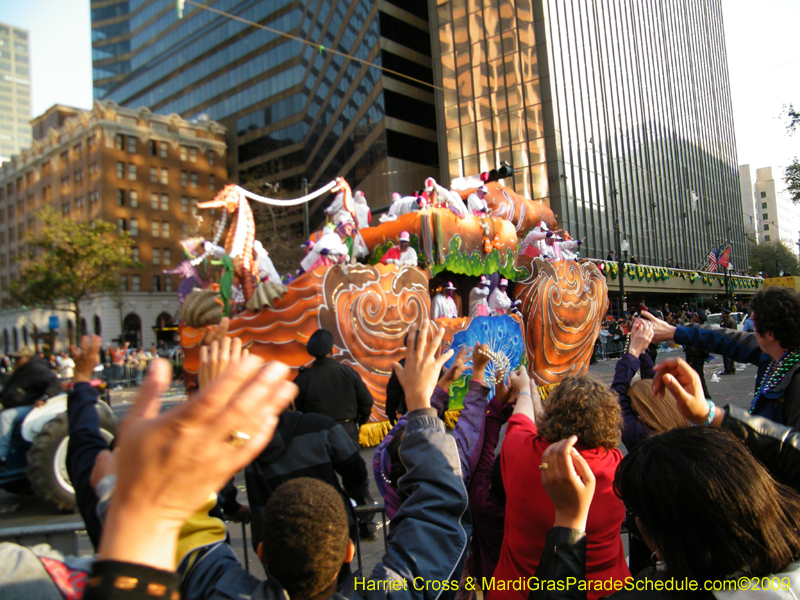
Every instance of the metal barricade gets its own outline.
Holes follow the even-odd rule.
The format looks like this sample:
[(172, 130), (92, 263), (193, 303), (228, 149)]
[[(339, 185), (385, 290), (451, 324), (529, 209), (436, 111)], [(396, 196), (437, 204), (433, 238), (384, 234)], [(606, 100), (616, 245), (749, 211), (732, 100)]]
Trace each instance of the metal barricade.
[(79, 543), (81, 535), (85, 534), (85, 526), (82, 520), (56, 524), (36, 525), (13, 527), (0, 530), (0, 542), (10, 542), (26, 546), (33, 546), (44, 543), (48, 544), (65, 555), (79, 556), (80, 552)]
[[(356, 506), (354, 509), (354, 515), (358, 520), (380, 513), (382, 521), (382, 528), (384, 547), (384, 554), (388, 547), (388, 523), (386, 517), (385, 505), (381, 504), (371, 506)], [(362, 567), (362, 557), (360, 536), (356, 536), (355, 542), (356, 546), (358, 567), (359, 571)]]

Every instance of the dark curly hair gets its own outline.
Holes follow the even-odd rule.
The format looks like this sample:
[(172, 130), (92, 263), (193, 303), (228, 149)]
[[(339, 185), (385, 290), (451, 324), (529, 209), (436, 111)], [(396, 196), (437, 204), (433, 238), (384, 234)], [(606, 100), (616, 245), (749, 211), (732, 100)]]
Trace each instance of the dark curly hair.
[(309, 478), (297, 478), (286, 482), (277, 488), (267, 502), (263, 524), (263, 561), (269, 572), (281, 582), (291, 597), (297, 596), (310, 598), (326, 589), (334, 580), (344, 561), (348, 544), (348, 521), (341, 495), (330, 485), (320, 480)]
[(617, 395), (605, 384), (586, 376), (566, 377), (549, 395), (546, 400), (544, 418), (538, 426), (539, 434), (551, 444), (576, 434), (581, 444), (591, 448), (604, 448), (608, 450), (616, 448), (621, 443), (621, 429), (623, 421)]
[(753, 314), (753, 320), (755, 328), (760, 335), (772, 333), (782, 348), (789, 350), (795, 350), (800, 344), (800, 294), (793, 289), (780, 287), (771, 287), (760, 291), (751, 299), (750, 310)]

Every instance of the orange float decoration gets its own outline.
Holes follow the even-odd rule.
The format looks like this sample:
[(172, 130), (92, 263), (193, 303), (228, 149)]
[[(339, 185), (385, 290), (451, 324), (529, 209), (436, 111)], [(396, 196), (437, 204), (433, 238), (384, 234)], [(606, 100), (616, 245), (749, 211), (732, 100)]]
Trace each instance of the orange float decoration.
[[(376, 400), (370, 422), (362, 428), (362, 444), (377, 444), (389, 428), (384, 411), (386, 385), (391, 374), (391, 364), (404, 356), (403, 341), (410, 325), (431, 313), (430, 279), (443, 272), (463, 277), (495, 276), (515, 281), (524, 320), (504, 318), (502, 327), (520, 328), (518, 338), (539, 385), (556, 383), (567, 374), (586, 370), (607, 302), (605, 280), (592, 263), (531, 261), (529, 257), (517, 258), (518, 242), (533, 225), (543, 221), (555, 227), (555, 217), (546, 204), (521, 197), (496, 182), (490, 182), (486, 199), (492, 215), (481, 218), (448, 208), (430, 206), (375, 226), (359, 230), (370, 252), (369, 264), (319, 266), (283, 286), (262, 282), (250, 296), (250, 303), (230, 320), (229, 335), (239, 337), (249, 350), (267, 360), (280, 360), (296, 370), (315, 360), (305, 351), (308, 338), (321, 327), (334, 334), (333, 357), (358, 371)], [(211, 297), (185, 304), (180, 338), (185, 352), (184, 372), (190, 387), (199, 365), (199, 348), (206, 330), (199, 323), (218, 319), (219, 307)], [(491, 335), (492, 316), (471, 329), (472, 318), (434, 320), (435, 327), (445, 327), (445, 347), (457, 340)], [(382, 255), (393, 245), (402, 231), (408, 231), (423, 268), (379, 264)], [(240, 195), (227, 187), (216, 200), (205, 205), (225, 207), (234, 216), (234, 226), (247, 219), (247, 199), (286, 205), (287, 201), (265, 199), (243, 191)], [(241, 234), (251, 247), (253, 242), (243, 227), (231, 227), (224, 250), (241, 252)], [(288, 202), (296, 205), (326, 192), (341, 190), (349, 197), (349, 186), (339, 178), (312, 195)], [(234, 272), (245, 288), (254, 267), (234, 262)], [(203, 322), (198, 315), (197, 305), (210, 306), (217, 312)], [(462, 398), (469, 380), (460, 382)], [(470, 190), (457, 192), (465, 199)], [(521, 346), (514, 360), (524, 355)]]

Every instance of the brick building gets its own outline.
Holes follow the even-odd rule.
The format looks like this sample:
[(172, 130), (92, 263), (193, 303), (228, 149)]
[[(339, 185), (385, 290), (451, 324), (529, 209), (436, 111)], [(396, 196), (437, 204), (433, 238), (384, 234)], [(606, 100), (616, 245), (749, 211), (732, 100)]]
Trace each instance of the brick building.
[[(127, 272), (123, 277), (123, 300), (121, 308), (113, 298), (96, 297), (81, 307), (86, 324), (84, 331), (100, 333), (107, 342), (122, 335), (134, 345), (149, 345), (160, 339), (172, 342), (172, 326), (177, 310), (177, 275), (164, 275), (162, 270), (176, 267), (184, 258), (178, 241), (199, 231), (194, 204), (212, 199), (227, 181), (225, 129), (213, 121), (189, 122), (175, 115), (159, 116), (144, 108), (136, 110), (117, 107), (113, 102), (97, 102), (89, 112), (57, 104), (31, 122), (34, 140), (31, 147), (0, 166), (0, 293), (4, 298), (10, 282), (19, 277), (23, 256), (27, 255), (24, 235), (37, 232), (36, 211), (48, 204), (68, 218), (84, 221), (103, 219), (130, 233), (135, 241), (134, 256), (145, 265), (143, 269)], [(0, 350), (12, 350), (36, 332), (46, 331), (52, 311), (9, 310), (0, 315)], [(59, 337), (64, 343), (75, 329), (67, 313), (57, 311), (60, 320)], [(199, 233), (208, 233), (210, 226), (208, 215)]]

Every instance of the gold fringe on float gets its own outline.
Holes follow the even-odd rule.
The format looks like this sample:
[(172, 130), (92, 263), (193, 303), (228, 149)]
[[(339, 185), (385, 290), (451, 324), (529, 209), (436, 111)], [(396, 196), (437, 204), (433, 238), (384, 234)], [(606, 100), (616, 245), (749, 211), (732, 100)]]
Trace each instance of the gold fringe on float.
[(370, 422), (365, 424), (360, 427), (359, 437), (359, 441), (362, 447), (370, 447), (377, 446), (383, 439), (391, 429), (390, 423), (387, 419), (386, 421), (374, 422)]
[[(361, 426), (359, 440), (362, 447), (370, 447), (377, 446), (391, 429), (388, 419), (387, 421), (368, 423)], [(449, 410), (444, 413), (444, 421), (447, 428), (454, 429), (458, 421), (462, 409), (457, 410)], [(541, 400), (545, 401), (549, 394), (559, 383), (555, 383), (537, 387)]]

